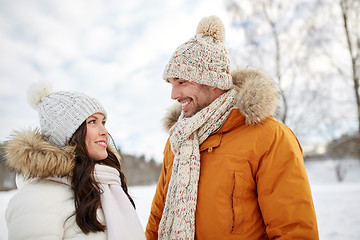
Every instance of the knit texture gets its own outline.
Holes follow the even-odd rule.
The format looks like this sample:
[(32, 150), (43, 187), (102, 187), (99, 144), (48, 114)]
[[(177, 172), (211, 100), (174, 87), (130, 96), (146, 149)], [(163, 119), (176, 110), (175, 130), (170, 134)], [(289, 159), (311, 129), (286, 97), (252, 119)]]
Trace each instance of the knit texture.
[(225, 47), (223, 42), (225, 38), (225, 29), (221, 20), (215, 16), (212, 16), (201, 19), (197, 28), (197, 34), (192, 38), (177, 48), (164, 70), (163, 77), (166, 81), (170, 78), (180, 78), (185, 80), (226, 90), (230, 89), (232, 85), (232, 79), (230, 73), (230, 61), (227, 50)]
[(106, 221), (107, 235), (109, 240), (123, 239), (130, 240), (145, 240), (145, 235), (139, 219), (134, 208), (130, 202), (129, 198), (126, 195), (121, 186), (120, 175), (116, 169), (105, 165), (95, 164), (94, 175), (97, 182), (99, 182), (102, 191), (101, 200), (101, 206), (104, 212), (105, 220)]
[(81, 124), (90, 116), (96, 113), (101, 113), (106, 117), (106, 112), (102, 105), (97, 100), (82, 93), (65, 91), (52, 92), (52, 85), (48, 82), (39, 82), (29, 87), (27, 93), (28, 102), (39, 114), (40, 129), (46, 140), (63, 148)]
[(95, 113), (102, 113), (106, 117), (106, 112), (102, 105), (96, 100), (84, 94), (75, 92), (65, 92), (61, 91), (50, 94), (48, 97), (44, 97), (38, 107), (40, 126), (42, 134), (46, 137), (48, 141), (61, 147), (65, 146), (66, 143), (72, 136), (81, 124), (90, 116)]
[(182, 112), (177, 123), (170, 129), (170, 144), (175, 156), (174, 160), (172, 173), (167, 193), (165, 205), (159, 227), (158, 233), (160, 239), (194, 239), (195, 233), (195, 215), (197, 200), (198, 185), (200, 170), (200, 154), (199, 147), (209, 136), (220, 128), (226, 120), (234, 106), (237, 90), (231, 89), (212, 102), (209, 106), (204, 108), (190, 118), (184, 118), (184, 112)]

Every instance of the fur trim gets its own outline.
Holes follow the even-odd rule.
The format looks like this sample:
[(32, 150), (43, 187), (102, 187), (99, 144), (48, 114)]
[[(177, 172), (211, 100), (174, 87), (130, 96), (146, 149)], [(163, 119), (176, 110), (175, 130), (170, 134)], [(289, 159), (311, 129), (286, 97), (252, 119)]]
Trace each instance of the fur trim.
[[(231, 73), (233, 83), (238, 89), (238, 93), (236, 97), (236, 102), (235, 106), (245, 117), (245, 121), (247, 125), (258, 124), (268, 117), (275, 115), (278, 106), (279, 96), (279, 91), (276, 83), (271, 77), (256, 69), (248, 67), (249, 68), (240, 68), (234, 69)], [(168, 131), (172, 125), (176, 122), (181, 112), (181, 105), (177, 103), (172, 107), (171, 107), (165, 116), (163, 122), (164, 128)]]
[(4, 147), (6, 163), (11, 169), (28, 177), (38, 177), (61, 176), (67, 175), (73, 168), (75, 164), (75, 156), (74, 147), (70, 146), (65, 146), (63, 149), (46, 141), (41, 133), (36, 129), (34, 130), (29, 130), (21, 132), (15, 132), (11, 139), (6, 142), (5, 143)]
[(276, 84), (271, 77), (260, 71), (256, 69), (252, 68), (237, 68), (231, 72), (233, 83), (239, 88), (239, 92), (236, 98), (236, 106), (245, 117), (246, 124), (248, 125), (261, 123), (264, 119), (270, 116), (274, 116), (276, 112), (278, 104), (279, 97), (279, 93), (278, 88)]
[(172, 126), (178, 119), (181, 113), (181, 104), (177, 102), (171, 107), (170, 107), (165, 116), (163, 119), (163, 125), (164, 129), (168, 131)]

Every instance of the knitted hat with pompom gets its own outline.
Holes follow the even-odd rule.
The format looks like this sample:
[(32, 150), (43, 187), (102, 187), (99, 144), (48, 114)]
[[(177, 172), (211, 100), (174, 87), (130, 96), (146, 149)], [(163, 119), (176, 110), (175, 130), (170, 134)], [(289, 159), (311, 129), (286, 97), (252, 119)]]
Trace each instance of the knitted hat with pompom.
[(39, 82), (29, 87), (27, 94), (29, 104), (39, 113), (39, 119), (41, 132), (48, 141), (61, 147), (64, 147), (78, 128), (87, 118), (95, 113), (102, 113), (106, 118), (106, 112), (102, 105), (95, 99), (81, 93), (64, 91), (52, 92), (52, 87), (50, 83), (46, 82)]
[(169, 78), (179, 78), (205, 85), (216, 87), (225, 90), (232, 88), (232, 79), (230, 73), (230, 61), (227, 50), (224, 45), (225, 35), (225, 29), (222, 21), (216, 16), (202, 18), (198, 25), (195, 36), (177, 48), (166, 67), (163, 76), (164, 80), (168, 81)]

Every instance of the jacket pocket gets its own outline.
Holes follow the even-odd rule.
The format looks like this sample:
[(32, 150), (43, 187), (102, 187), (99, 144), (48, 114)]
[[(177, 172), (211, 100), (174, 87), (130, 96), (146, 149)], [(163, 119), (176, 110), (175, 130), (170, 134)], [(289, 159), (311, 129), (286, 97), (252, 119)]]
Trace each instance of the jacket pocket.
[(244, 208), (242, 202), (243, 197), (244, 193), (244, 172), (242, 171), (235, 171), (234, 174), (234, 182), (232, 198), (233, 221), (232, 233), (237, 234), (239, 234), (243, 232), (244, 226)]

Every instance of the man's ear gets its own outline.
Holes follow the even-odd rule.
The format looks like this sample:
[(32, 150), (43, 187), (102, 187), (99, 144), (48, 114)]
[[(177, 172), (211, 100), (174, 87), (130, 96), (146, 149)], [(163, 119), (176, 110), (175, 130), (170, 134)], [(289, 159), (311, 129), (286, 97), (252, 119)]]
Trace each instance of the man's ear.
[(210, 86), (210, 90), (211, 89), (215, 91), (225, 91), (226, 93), (226, 91), (216, 87), (212, 86)]

